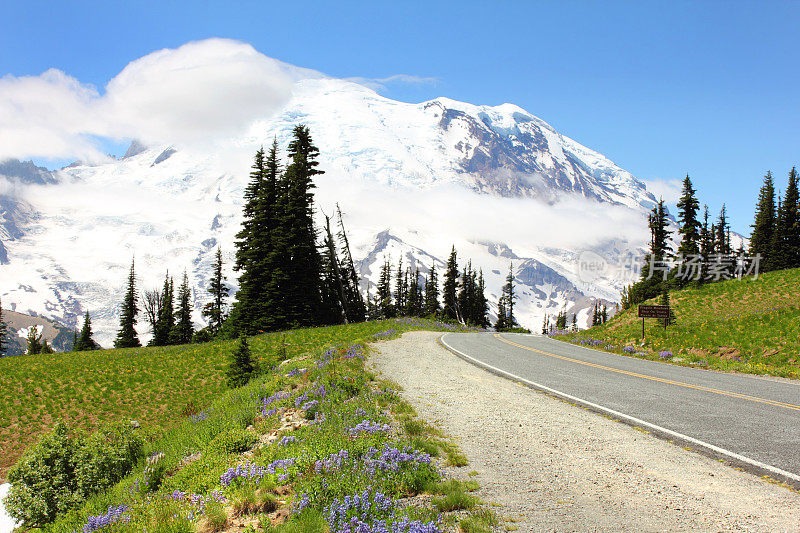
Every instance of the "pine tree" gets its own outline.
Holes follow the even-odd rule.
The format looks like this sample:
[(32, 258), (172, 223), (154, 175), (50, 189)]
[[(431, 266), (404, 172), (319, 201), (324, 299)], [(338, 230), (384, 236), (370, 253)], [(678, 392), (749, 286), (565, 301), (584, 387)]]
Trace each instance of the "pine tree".
[(546, 312), (543, 318), (542, 330), (541, 333), (546, 336), (549, 332), (549, 317), (547, 313)]
[(775, 193), (774, 182), (770, 171), (764, 176), (764, 181), (760, 190), (755, 216), (754, 224), (751, 226), (753, 229), (750, 240), (750, 252), (752, 256), (761, 255), (761, 268), (766, 271), (771, 269), (772, 253), (772, 245), (773, 235), (775, 231), (776, 216)]
[(4, 357), (6, 353), (6, 337), (8, 329), (3, 317), (2, 303), (0, 300), (0, 357)]
[(679, 233), (681, 236), (681, 241), (677, 252), (682, 256), (683, 263), (685, 264), (698, 256), (700, 252), (700, 239), (701, 227), (697, 216), (699, 208), (699, 202), (696, 196), (696, 191), (693, 187), (690, 178), (687, 174), (683, 182), (683, 186), (682, 195), (677, 204), (678, 209)]
[(184, 271), (182, 282), (178, 290), (178, 303), (175, 324), (171, 333), (171, 344), (186, 344), (191, 343), (194, 330), (191, 318), (191, 310), (192, 306), (191, 297), (191, 290), (189, 286), (188, 273)]
[(343, 256), (342, 261), (343, 277), (345, 281), (345, 290), (348, 303), (348, 317), (351, 322), (360, 322), (365, 320), (366, 310), (365, 303), (360, 291), (359, 282), (359, 277), (355, 269), (349, 243), (343, 221), (342, 213), (337, 203), (337, 210), (339, 230), (338, 237), (340, 241)]
[(403, 267), (402, 256), (399, 261), (396, 273), (395, 282), (394, 306), (398, 315), (405, 313), (408, 287), (407, 281)]
[(574, 312), (572, 316), (572, 320), (571, 327), (572, 331), (577, 331), (577, 318), (575, 313)]
[(459, 272), (458, 273), (457, 254), (454, 246), (453, 246), (446, 265), (443, 288), (443, 310), (445, 317), (455, 320), (459, 320), (460, 316), (458, 309), (457, 293)]
[(498, 300), (498, 308), (497, 319), (494, 327), (496, 331), (500, 332), (504, 331), (509, 327), (507, 321), (507, 312), (504, 300), (502, 296)]
[(345, 287), (348, 282), (341, 267), (335, 240), (331, 230), (329, 217), (323, 213), (325, 220), (325, 233), (323, 241), (323, 252), (321, 256), (324, 281), (322, 287), (322, 306), (326, 319), (326, 323), (331, 324), (349, 323), (349, 305), (347, 293)]
[(478, 288), (478, 293), (476, 297), (476, 314), (474, 318), (475, 325), (483, 328), (488, 328), (489, 324), (489, 320), (488, 316), (489, 310), (488, 300), (486, 296), (486, 290), (485, 281), (481, 268), (479, 273), (477, 290)]
[(135, 278), (134, 261), (132, 261), (128, 280), (127, 291), (122, 305), (120, 321), (120, 327), (114, 344), (116, 348), (121, 348), (140, 347), (141, 343), (135, 329), (136, 319), (139, 310), (138, 305), (138, 298), (135, 287)]
[(309, 130), (306, 126), (301, 125), (294, 128), (292, 140), (289, 145), (288, 154), (291, 162), (286, 169), (285, 176), (287, 190), (285, 218), (282, 222), (282, 230), (285, 234), (288, 257), (287, 271), (291, 273), (290, 281), (283, 292), (287, 306), (287, 322), (293, 327), (311, 326), (319, 323), (322, 316), (320, 286), (321, 274), (320, 259), (316, 243), (316, 232), (313, 219), (313, 176), (324, 173), (317, 168), (319, 151), (312, 141)]
[(440, 311), (438, 279), (435, 264), (434, 262), (431, 266), (425, 285), (425, 293), (424, 314), (427, 316), (434, 316)]
[(53, 354), (54, 352), (53, 348), (51, 347), (46, 339), (43, 339), (40, 351), (39, 353), (44, 354)]
[(26, 353), (29, 355), (33, 355), (41, 353), (42, 347), (42, 338), (43, 334), (38, 333), (38, 328), (35, 324), (29, 328), (27, 339), (27, 349)]
[(505, 298), (506, 312), (507, 310), (506, 320), (508, 328), (514, 328), (517, 324), (517, 322), (513, 312), (514, 306), (514, 301), (516, 298), (514, 287), (514, 275), (513, 262), (511, 262), (509, 268), (509, 272), (506, 278), (506, 282), (502, 290), (504, 300)]
[(798, 191), (798, 175), (794, 166), (789, 173), (789, 182), (779, 209), (776, 225), (776, 234), (773, 243), (773, 252), (775, 256), (775, 268), (782, 269), (800, 267), (800, 191)]
[(231, 360), (227, 372), (228, 384), (230, 388), (235, 388), (240, 387), (248, 383), (252, 377), (258, 373), (258, 362), (253, 356), (246, 337), (242, 335), (231, 357)]
[(391, 279), (391, 267), (389, 259), (386, 258), (382, 267), (377, 287), (377, 294), (376, 296), (378, 312), (381, 318), (390, 318), (395, 315), (392, 300), (390, 281)]
[(416, 268), (410, 277), (409, 284), (407, 302), (407, 314), (410, 316), (418, 317), (423, 315), (424, 307), (423, 289), (419, 282), (420, 276), (418, 268)]
[(85, 314), (84, 321), (76, 346), (75, 351), (86, 351), (98, 349), (98, 346), (92, 337), (91, 320), (88, 310)]
[(708, 206), (704, 205), (703, 225), (702, 225), (700, 237), (700, 251), (702, 258), (700, 278), (700, 283), (704, 283), (706, 280), (706, 274), (708, 270), (708, 263), (712, 254), (714, 253), (714, 233), (713, 229), (709, 224), (709, 213)]
[(608, 314), (607, 309), (605, 304), (602, 305), (601, 316), (601, 323), (604, 324), (607, 322), (608, 318)]
[(208, 319), (208, 328), (211, 335), (215, 336), (219, 334), (222, 324), (225, 319), (225, 301), (229, 293), (229, 289), (225, 281), (225, 277), (223, 274), (223, 266), (222, 253), (220, 247), (217, 250), (213, 274), (209, 282), (208, 292), (212, 295), (212, 301), (205, 305), (203, 311), (203, 316)]
[(79, 350), (77, 350), (78, 342), (78, 332), (77, 330), (73, 330), (72, 342), (72, 346), (71, 351), (74, 352)]
[(171, 344), (171, 334), (175, 325), (174, 316), (174, 288), (172, 280), (167, 272), (162, 291), (163, 298), (161, 306), (159, 310), (154, 335), (152, 342), (152, 346), (165, 346)]

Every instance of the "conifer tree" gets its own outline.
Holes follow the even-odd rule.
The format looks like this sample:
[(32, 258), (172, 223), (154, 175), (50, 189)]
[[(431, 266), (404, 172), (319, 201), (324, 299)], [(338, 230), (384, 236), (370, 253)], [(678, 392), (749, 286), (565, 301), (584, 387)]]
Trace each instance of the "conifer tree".
[(52, 347), (51, 347), (46, 339), (43, 339), (42, 342), (41, 348), (39, 353), (44, 354), (50, 354), (54, 353), (54, 351)]
[(446, 265), (443, 288), (443, 312), (446, 318), (456, 320), (460, 320), (460, 315), (458, 311), (458, 303), (457, 299), (458, 281), (459, 274), (457, 260), (457, 254), (454, 246), (453, 246)]
[(775, 257), (775, 268), (780, 269), (794, 268), (800, 266), (800, 193), (798, 189), (798, 175), (794, 166), (790, 171), (788, 185), (778, 211), (775, 235), (773, 241), (773, 253)]
[(319, 151), (313, 144), (308, 127), (301, 125), (294, 128), (292, 140), (289, 145), (288, 152), (290, 163), (285, 170), (285, 177), (287, 190), (285, 215), (281, 226), (286, 238), (286, 247), (288, 263), (285, 268), (291, 273), (290, 281), (283, 292), (287, 307), (287, 321), (293, 328), (318, 324), (322, 315), (320, 289), (321, 271), (320, 258), (316, 244), (316, 232), (313, 219), (313, 176), (324, 173), (317, 168)]
[(488, 300), (486, 296), (486, 290), (485, 281), (481, 268), (479, 272), (476, 300), (476, 314), (474, 318), (476, 326), (483, 328), (487, 328), (489, 325), (489, 320), (488, 315), (489, 311)]
[(438, 279), (435, 264), (434, 262), (431, 266), (425, 285), (425, 293), (424, 314), (427, 316), (434, 316), (440, 311)]
[(72, 347), (71, 351), (74, 352), (79, 350), (77, 350), (78, 342), (78, 332), (77, 330), (73, 330), (72, 343)]
[(397, 314), (402, 315), (406, 311), (407, 289), (408, 291), (407, 277), (405, 272), (403, 269), (403, 261), (401, 256), (396, 272), (395, 283), (394, 306)]
[(5, 356), (6, 352), (6, 344), (7, 326), (5, 322), (3, 316), (2, 303), (0, 300), (0, 357)]
[(541, 333), (544, 335), (548, 334), (549, 330), (549, 318), (547, 313), (544, 314), (543, 321), (542, 329)]
[(345, 289), (348, 305), (349, 320), (353, 322), (359, 322), (365, 319), (366, 311), (366, 307), (359, 288), (359, 277), (356, 271), (343, 221), (342, 213), (337, 203), (337, 210), (339, 230), (338, 236), (340, 241), (343, 256), (342, 261), (343, 277), (345, 281)]
[(699, 202), (696, 196), (696, 191), (693, 187), (690, 178), (687, 174), (683, 181), (683, 186), (682, 195), (677, 204), (678, 209), (679, 233), (681, 236), (681, 241), (677, 252), (682, 256), (684, 264), (698, 256), (700, 252), (700, 239), (701, 227), (697, 216), (699, 208)]
[(392, 303), (392, 299), (390, 282), (391, 278), (391, 265), (389, 259), (386, 258), (382, 267), (377, 287), (377, 294), (376, 296), (378, 312), (381, 318), (390, 318), (394, 316), (394, 307)]
[(776, 216), (775, 193), (774, 182), (770, 171), (764, 176), (764, 181), (760, 190), (755, 216), (754, 224), (751, 226), (753, 229), (750, 240), (750, 252), (752, 256), (761, 255), (761, 268), (766, 271), (771, 269), (772, 253), (772, 245), (773, 235), (775, 231)]
[(571, 327), (572, 331), (577, 331), (577, 318), (575, 313), (574, 312), (572, 316), (572, 320)]
[(120, 327), (114, 344), (116, 348), (120, 348), (139, 347), (141, 344), (134, 326), (135, 326), (139, 309), (138, 306), (138, 298), (135, 287), (135, 278), (134, 261), (132, 261), (129, 275), (127, 288), (121, 311), (120, 323)]
[(86, 351), (98, 349), (98, 346), (92, 337), (91, 320), (88, 310), (85, 314), (84, 321), (77, 344), (75, 351)]
[(511, 262), (509, 268), (509, 272), (506, 278), (506, 282), (502, 290), (503, 297), (505, 300), (507, 315), (506, 321), (509, 328), (514, 328), (517, 324), (517, 322), (513, 312), (514, 306), (514, 301), (516, 298), (514, 287), (514, 275), (513, 262)]
[(424, 307), (423, 289), (419, 283), (420, 276), (418, 268), (415, 269), (409, 280), (407, 302), (407, 314), (410, 316), (418, 317), (423, 315)]
[(502, 296), (498, 300), (498, 308), (497, 319), (494, 327), (496, 331), (500, 332), (504, 331), (509, 327), (507, 321), (507, 312), (504, 300)]
[(203, 311), (203, 316), (208, 319), (208, 328), (211, 335), (214, 336), (218, 335), (223, 322), (225, 319), (225, 302), (229, 293), (229, 289), (225, 281), (225, 277), (223, 274), (223, 266), (222, 253), (220, 247), (217, 250), (213, 273), (209, 283), (208, 291), (212, 297), (212, 301), (205, 305)]
[(162, 293), (162, 304), (159, 310), (152, 345), (157, 346), (165, 346), (171, 344), (171, 334), (174, 328), (175, 323), (174, 318), (174, 287), (173, 282), (168, 273), (166, 274)]
[(29, 355), (33, 355), (41, 353), (42, 347), (42, 338), (43, 334), (38, 333), (38, 328), (35, 324), (29, 328), (27, 339), (27, 349), (26, 353)]
[(235, 388), (240, 387), (248, 383), (253, 376), (258, 373), (259, 368), (258, 361), (254, 358), (249, 346), (246, 336), (241, 336), (231, 357), (227, 373), (228, 384), (230, 388)]
[(709, 224), (709, 213), (708, 206), (704, 204), (703, 224), (701, 228), (700, 245), (700, 251), (702, 258), (701, 267), (701, 271), (699, 279), (700, 283), (704, 283), (706, 280), (706, 276), (708, 269), (708, 262), (711, 256), (714, 252), (714, 233), (713, 229)]
[(171, 334), (171, 344), (186, 344), (191, 343), (194, 330), (191, 318), (191, 310), (192, 306), (191, 297), (191, 290), (189, 286), (188, 273), (184, 271), (182, 281), (178, 291), (178, 301), (175, 324)]
[(606, 323), (608, 319), (608, 315), (607, 308), (605, 304), (602, 305), (601, 316), (601, 323), (604, 324)]
[(348, 297), (345, 287), (348, 282), (341, 267), (335, 241), (331, 230), (329, 217), (323, 213), (325, 220), (325, 233), (323, 241), (323, 251), (321, 256), (324, 281), (322, 287), (322, 307), (326, 316), (326, 323), (332, 324), (349, 323), (348, 315), (350, 315)]

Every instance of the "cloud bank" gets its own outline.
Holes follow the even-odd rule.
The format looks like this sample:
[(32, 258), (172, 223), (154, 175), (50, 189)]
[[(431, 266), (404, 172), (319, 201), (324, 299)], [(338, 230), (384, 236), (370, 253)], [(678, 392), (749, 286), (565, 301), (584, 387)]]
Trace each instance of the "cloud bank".
[(130, 63), (100, 91), (58, 70), (52, 69), (38, 76), (15, 77), (7, 74), (0, 81), (0, 159), (33, 157), (94, 159), (102, 157), (98, 138), (128, 139), (136, 138), (148, 143), (167, 143), (184, 146), (232, 137), (243, 133), (256, 120), (269, 116), (289, 100), (294, 82), (301, 78), (322, 76), (318, 72), (293, 67), (259, 53), (250, 45), (226, 39), (208, 39), (154, 52)]

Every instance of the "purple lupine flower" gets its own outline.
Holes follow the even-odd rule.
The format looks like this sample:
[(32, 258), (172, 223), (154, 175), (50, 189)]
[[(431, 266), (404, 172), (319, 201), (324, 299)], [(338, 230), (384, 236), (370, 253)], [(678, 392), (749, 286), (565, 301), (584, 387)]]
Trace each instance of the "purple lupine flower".
[(263, 478), (265, 470), (266, 469), (248, 461), (235, 467), (230, 468), (220, 476), (220, 483), (227, 487), (238, 480), (243, 479), (253, 481), (257, 484)]
[(373, 422), (368, 419), (364, 419), (357, 425), (349, 428), (348, 431), (351, 437), (355, 437), (361, 433), (374, 434), (384, 432), (389, 432), (392, 428), (387, 424), (382, 424), (379, 422)]
[(673, 357), (673, 353), (671, 351), (665, 350), (659, 352), (659, 359), (664, 360), (669, 359)]
[(105, 514), (94, 516), (89, 516), (86, 523), (82, 529), (82, 533), (90, 533), (102, 528), (109, 526), (121, 520), (124, 521), (130, 521), (130, 515), (123, 514), (130, 509), (125, 505), (119, 505), (117, 506), (110, 506)]

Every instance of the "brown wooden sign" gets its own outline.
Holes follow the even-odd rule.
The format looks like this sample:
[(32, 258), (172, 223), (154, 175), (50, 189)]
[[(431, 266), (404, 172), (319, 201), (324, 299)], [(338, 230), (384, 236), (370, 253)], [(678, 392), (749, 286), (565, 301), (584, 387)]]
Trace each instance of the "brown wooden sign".
[(643, 318), (670, 319), (670, 307), (662, 305), (640, 305), (638, 308), (638, 317)]

